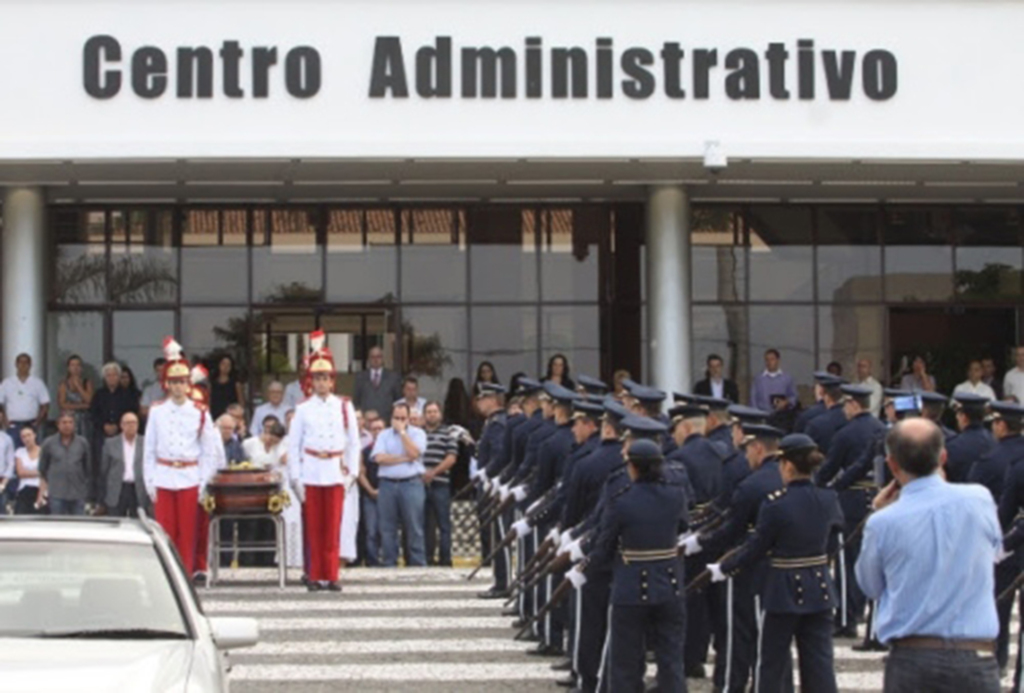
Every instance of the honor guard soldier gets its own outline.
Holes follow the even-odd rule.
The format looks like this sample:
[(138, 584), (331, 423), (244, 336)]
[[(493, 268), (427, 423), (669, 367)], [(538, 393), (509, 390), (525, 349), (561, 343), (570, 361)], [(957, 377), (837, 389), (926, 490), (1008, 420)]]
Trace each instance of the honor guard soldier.
[[(1013, 403), (991, 402), (989, 406), (992, 418), (992, 433), (997, 442), (992, 451), (975, 463), (968, 474), (968, 483), (979, 483), (987, 487), (1000, 508), (1000, 520), (1007, 532), (1019, 509), (1014, 507), (1013, 497), (1019, 492), (1015, 487), (1018, 478), (1024, 478), (1024, 435), (1024, 406)], [(1014, 598), (1010, 598), (997, 603), (1000, 626), (996, 655), (1001, 669), (1005, 668), (1008, 662), (1009, 628)], [(1022, 563), (1018, 556), (1012, 554), (996, 566), (996, 595), (1008, 589), (1019, 573)], [(1009, 515), (1008, 521), (1003, 522), (1004, 514)], [(1008, 507), (1004, 509), (1004, 497)]]
[[(488, 489), (495, 488), (496, 480), (500, 472), (499, 468), (505, 437), (507, 422), (506, 414), (502, 407), (502, 396), (507, 393), (504, 387), (495, 383), (482, 383), (476, 395), (476, 406), (486, 420), (477, 447), (477, 458), (480, 468), (485, 469), (485, 478), (490, 480)], [(494, 584), (486, 591), (479, 594), (479, 598), (503, 598), (508, 595), (510, 560), (510, 551), (501, 551), (494, 559)], [(490, 534), (490, 546), (496, 546), (495, 538), (499, 539), (506, 529), (508, 517), (503, 514), (491, 525), (481, 530)]]
[(715, 444), (721, 448), (724, 454), (728, 455), (735, 451), (736, 447), (733, 439), (732, 418), (728, 409), (733, 405), (728, 399), (694, 395), (692, 399), (698, 404), (707, 407), (706, 437), (708, 441)]
[[(648, 417), (668, 426), (669, 418), (662, 412), (662, 405), (666, 397), (666, 393), (658, 389), (635, 383), (629, 390), (630, 404), (629, 408), (637, 415)], [(675, 448), (675, 444), (669, 435), (663, 441), (664, 447), (663, 453), (667, 454)]]
[(585, 375), (577, 375), (576, 382), (578, 388), (582, 394), (599, 396), (603, 398), (608, 393), (609, 387), (605, 382), (593, 377)]
[[(691, 512), (694, 522), (713, 513), (712, 506), (723, 490), (724, 469), (723, 464), (728, 452), (705, 437), (708, 412), (706, 408), (693, 402), (674, 407), (669, 412), (674, 440), (678, 448), (668, 455), (668, 459), (680, 462), (685, 468), (693, 492)], [(684, 658), (687, 678), (703, 678), (707, 652), (713, 630), (713, 616), (716, 612), (713, 600), (717, 594), (709, 589), (700, 589), (687, 595), (687, 610), (688, 614), (686, 644)], [(686, 573), (693, 576), (702, 572), (706, 565), (705, 555), (699, 554), (686, 560)]]
[(946, 426), (942, 421), (946, 408), (949, 404), (949, 398), (941, 393), (933, 392), (915, 392), (914, 394), (919, 397), (922, 403), (921, 408), (921, 415), (926, 418), (934, 422), (941, 430), (947, 444), (957, 436), (957, 432)]
[(288, 438), (288, 465), (295, 489), (303, 505), (304, 530), (308, 541), (309, 563), (307, 588), (310, 592), (323, 590), (341, 591), (339, 580), (341, 526), (345, 489), (360, 469), (360, 436), (354, 408), (350, 400), (333, 394), (336, 374), (333, 358), (322, 342), (322, 334), (314, 333), (311, 342), (313, 349), (306, 374), (306, 399), (296, 407)]
[(843, 527), (843, 518), (836, 493), (829, 489), (817, 488), (810, 478), (823, 459), (812, 439), (801, 433), (782, 438), (780, 470), (785, 487), (770, 493), (761, 506), (755, 531), (741, 548), (718, 564), (708, 565), (714, 581), (721, 581), (742, 571), (749, 571), (768, 557), (768, 565), (763, 582), (758, 654), (754, 677), (756, 693), (783, 693), (791, 684), (787, 670), (792, 642), (795, 637), (798, 652), (801, 690), (817, 693), (833, 693), (837, 690), (833, 654), (832, 631), (836, 592), (828, 567), (830, 553), (836, 550), (838, 533)]
[[(207, 584), (207, 576), (209, 568), (209, 536), (210, 514), (201, 502), (197, 507), (196, 538), (193, 583), (198, 584)], [(208, 411), (209, 404), (208, 381), (208, 370), (201, 364), (195, 364), (190, 371), (190, 380), (191, 386), (190, 395), (191, 399)], [(228, 464), (223, 453), (219, 458), (217, 468), (222, 468)], [(218, 446), (218, 450), (223, 452), (223, 446)], [(214, 560), (220, 560), (219, 556)]]
[(995, 440), (984, 425), (986, 410), (990, 400), (984, 397), (968, 393), (964, 393), (954, 396), (954, 405), (959, 432), (955, 438), (947, 441), (947, 459), (945, 468), (947, 481), (958, 483), (966, 482), (971, 467), (977, 460), (991, 452), (995, 445)]
[[(837, 575), (841, 583), (840, 593), (843, 607), (837, 614), (837, 635), (841, 637), (856, 637), (856, 624), (863, 619), (866, 600), (857, 583), (853, 572), (860, 549), (860, 533), (855, 530), (867, 516), (878, 488), (872, 480), (865, 479), (852, 484), (839, 495), (846, 525), (843, 531), (843, 549), (838, 557)], [(885, 425), (870, 413), (871, 388), (855, 385), (843, 385), (840, 392), (847, 397), (843, 406), (848, 422), (834, 437), (825, 462), (818, 471), (817, 482), (821, 487), (829, 484), (835, 477), (856, 464), (864, 454), (868, 454), (875, 440), (885, 432)]]
[[(770, 494), (784, 487), (779, 467), (778, 444), (784, 433), (774, 427), (756, 424), (743, 424), (744, 435), (752, 437), (746, 445), (746, 455), (752, 472), (736, 488), (723, 522), (717, 527), (701, 533), (688, 535), (681, 544), (687, 557), (706, 550), (711, 556), (739, 546), (755, 528), (760, 507)], [(757, 617), (760, 611), (760, 601), (757, 595), (758, 573), (756, 569), (739, 573), (726, 584), (726, 591), (733, 608), (726, 612), (726, 631), (723, 646), (715, 649), (724, 656), (716, 657), (714, 679), (716, 689), (730, 693), (741, 693), (745, 690), (755, 662)]]
[(723, 487), (722, 492), (714, 505), (716, 514), (721, 514), (729, 506), (733, 493), (740, 482), (750, 474), (751, 470), (743, 448), (745, 437), (743, 430), (744, 424), (765, 425), (771, 413), (742, 405), (731, 405), (728, 411), (731, 421), (732, 452), (727, 456), (723, 463)]
[(804, 433), (808, 424), (826, 411), (826, 406), (823, 400), (823, 389), (819, 383), (815, 382), (814, 387), (814, 396), (815, 400), (813, 405), (801, 411), (797, 416), (794, 422), (793, 428), (793, 432), (800, 433)]
[(206, 485), (216, 472), (223, 455), (219, 434), (205, 406), (191, 398), (190, 365), (181, 357), (181, 347), (169, 336), (164, 342), (165, 363), (161, 379), (168, 398), (151, 407), (144, 444), (143, 470), (145, 486), (153, 501), (155, 519), (164, 529), (180, 556), (186, 575), (193, 576), (195, 566), (196, 534), (200, 500), (204, 493)]
[(844, 411), (843, 382), (842, 378), (826, 372), (817, 372), (813, 375), (817, 383), (822, 389), (825, 410), (821, 414), (806, 424), (804, 432), (814, 440), (823, 454), (827, 455), (833, 436), (847, 424), (847, 417)]
[(610, 622), (605, 647), (605, 667), (601, 674), (609, 691), (644, 691), (645, 649), (653, 649), (657, 665), (657, 684), (659, 693), (682, 693), (686, 686), (680, 653), (684, 645), (685, 626), (684, 569), (676, 543), (678, 534), (687, 528), (687, 498), (684, 490), (663, 472), (663, 456), (659, 445), (652, 440), (636, 440), (628, 446), (628, 482), (610, 498), (602, 515), (597, 537), (587, 563), (569, 572), (578, 590), (592, 574), (612, 569)]

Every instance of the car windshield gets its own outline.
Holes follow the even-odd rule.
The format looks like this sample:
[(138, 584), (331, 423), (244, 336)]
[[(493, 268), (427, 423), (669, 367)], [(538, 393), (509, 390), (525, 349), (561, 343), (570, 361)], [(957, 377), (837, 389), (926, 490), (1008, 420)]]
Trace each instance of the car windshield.
[(2, 541), (0, 545), (0, 637), (157, 638), (188, 638), (188, 629), (172, 587), (154, 546), (149, 545), (87, 542), (33, 541)]

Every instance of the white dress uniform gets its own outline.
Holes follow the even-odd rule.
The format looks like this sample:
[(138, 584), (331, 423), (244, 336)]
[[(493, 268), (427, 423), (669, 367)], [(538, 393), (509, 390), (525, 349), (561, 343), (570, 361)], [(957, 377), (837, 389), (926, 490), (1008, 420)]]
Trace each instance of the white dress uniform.
[(146, 490), (154, 501), (156, 519), (166, 531), (177, 548), (188, 575), (193, 573), (196, 537), (197, 505), (202, 492), (221, 464), (224, 457), (219, 433), (209, 413), (203, 406), (187, 398), (181, 405), (167, 399), (151, 407), (144, 444), (143, 471)]
[(343, 507), (349, 507), (345, 502), (346, 489), (353, 486), (359, 470), (360, 454), (360, 436), (354, 407), (350, 401), (332, 394), (325, 397), (313, 396), (298, 405), (288, 436), (288, 466), (296, 492), (304, 503), (304, 519), (309, 546), (310, 562), (308, 576), (311, 581), (336, 582), (338, 574)]

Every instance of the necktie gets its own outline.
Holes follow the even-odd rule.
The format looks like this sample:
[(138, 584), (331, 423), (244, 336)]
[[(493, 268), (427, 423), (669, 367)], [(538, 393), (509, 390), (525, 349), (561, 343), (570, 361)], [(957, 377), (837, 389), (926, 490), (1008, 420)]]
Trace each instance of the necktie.
[(372, 373), (372, 380), (374, 387), (379, 387), (380, 383), (380, 371), (375, 369)]

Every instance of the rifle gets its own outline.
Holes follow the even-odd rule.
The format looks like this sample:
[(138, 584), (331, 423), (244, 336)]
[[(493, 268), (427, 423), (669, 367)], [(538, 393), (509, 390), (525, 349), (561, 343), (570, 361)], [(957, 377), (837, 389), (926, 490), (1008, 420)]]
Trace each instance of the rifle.
[(532, 588), (536, 583), (530, 583), (528, 587), (523, 587), (522, 590), (517, 589), (536, 576), (537, 572), (543, 569), (547, 564), (544, 559), (557, 547), (553, 539), (549, 537), (538, 547), (533, 556), (521, 572), (515, 579), (509, 587), (513, 594), (506, 603), (506, 606), (516, 600), (521, 592)]
[(514, 494), (510, 493), (504, 500), (500, 501), (494, 511), (482, 519), (480, 523), (482, 529), (488, 526), (512, 507), (513, 507), (516, 502)]
[[(551, 594), (548, 600), (540, 610), (528, 620), (521, 630), (516, 635), (514, 639), (519, 641), (530, 630), (533, 624), (541, 620), (557, 606), (567, 595), (574, 588), (571, 582), (566, 576)], [(581, 564), (585, 567), (586, 563), (585, 561)]]
[(1015, 593), (1024, 585), (1024, 572), (1020, 572), (1011, 584), (1011, 585), (998, 595), (997, 599), (997, 603), (1005, 601), (1008, 598), (1012, 598)]
[(472, 480), (462, 487), (455, 495), (452, 499), (452, 502), (460, 501), (470, 496), (472, 492), (479, 486), (477, 481)]
[[(708, 585), (711, 581), (711, 571), (706, 568), (696, 576), (686, 585), (685, 592), (688, 593), (702, 589)], [(734, 555), (738, 553), (745, 544), (745, 542), (725, 553), (717, 562), (719, 563), (723, 562)]]
[(490, 562), (503, 550), (514, 542), (518, 535), (514, 531), (509, 530), (493, 550), (467, 577), (467, 581), (471, 581), (475, 576), (486, 564)]

